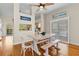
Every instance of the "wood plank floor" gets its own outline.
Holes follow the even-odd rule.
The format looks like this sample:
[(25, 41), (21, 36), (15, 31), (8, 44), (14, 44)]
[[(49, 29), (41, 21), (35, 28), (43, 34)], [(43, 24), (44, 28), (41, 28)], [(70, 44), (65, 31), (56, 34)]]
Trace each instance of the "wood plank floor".
[[(13, 50), (12, 55), (17, 56), (22, 56), (21, 51), (21, 45), (19, 44), (17, 45), (15, 45), (13, 46)], [(26, 55), (28, 56), (32, 56), (32, 50), (30, 48), (30, 51), (25, 51), (27, 52)]]
[[(21, 54), (21, 44), (16, 44), (18, 45), (14, 45), (12, 51), (7, 51), (11, 54), (6, 54), (9, 56), (23, 56), (23, 54)], [(39, 56), (36, 52), (34, 51), (30, 48), (26, 50), (25, 56)], [(0, 56), (5, 56), (6, 53), (4, 52), (2, 51), (4, 50), (0, 50), (0, 52), (1, 52), (3, 53), (0, 53)], [(41, 55), (40, 56), (42, 56), (43, 56), (43, 54), (45, 51), (41, 49), (40, 48)], [(51, 52), (50, 48), (51, 50), (51, 46), (49, 49), (49, 55), (50, 53), (51, 55), (50, 51)]]
[[(21, 44), (16, 44), (18, 45), (14, 45), (12, 55), (15, 56), (23, 56), (23, 54), (21, 54)], [(30, 48), (31, 49), (27, 49), (25, 55), (28, 56), (39, 56), (37, 53)], [(41, 56), (43, 56), (43, 54), (45, 51), (41, 49), (39, 50), (41, 53), (40, 57)]]
[[(10, 51), (7, 52), (11, 53), (6, 55), (10, 56), (22, 56), (24, 54), (21, 54), (21, 45), (19, 43), (18, 45), (14, 45), (13, 48), (12, 52)], [(71, 56), (79, 56), (79, 46), (71, 45), (70, 43), (69, 47), (69, 51), (68, 55)], [(38, 54), (33, 51), (34, 54), (32, 55), (32, 49), (26, 51), (26, 56), (32, 56), (35, 55), (33, 56), (38, 56)], [(0, 56), (5, 56), (6, 52), (3, 52), (3, 50), (0, 46)], [(42, 54), (41, 56), (43, 56)], [(51, 48), (50, 47), (50, 49), (51, 49)], [(42, 51), (41, 50), (41, 52), (42, 52)], [(43, 50), (43, 52), (44, 52), (44, 51)], [(51, 51), (50, 50), (50, 52), (51, 52)]]
[(73, 44), (69, 44), (69, 54), (68, 52), (69, 56), (79, 56), (79, 46)]
[[(3, 38), (3, 43), (1, 40), (0, 43), (0, 56), (22, 56), (24, 54), (21, 54), (21, 44), (13, 45), (12, 46), (12, 41), (9, 41), (9, 38), (8, 40), (4, 40)], [(79, 46), (75, 45), (69, 44), (69, 50), (68, 55), (71, 56), (79, 56)], [(34, 50), (32, 55), (32, 50), (32, 49), (28, 49), (26, 52), (26, 56), (31, 56), (35, 55), (33, 56), (38, 56), (38, 55)], [(41, 54), (42, 53), (46, 51), (40, 50)], [(49, 51), (50, 49), (49, 53), (49, 55), (51, 51), (52, 53), (51, 48), (50, 46), (50, 48)], [(43, 54), (40, 55), (43, 56)], [(8, 44), (8, 42), (9, 42), (9, 43)]]

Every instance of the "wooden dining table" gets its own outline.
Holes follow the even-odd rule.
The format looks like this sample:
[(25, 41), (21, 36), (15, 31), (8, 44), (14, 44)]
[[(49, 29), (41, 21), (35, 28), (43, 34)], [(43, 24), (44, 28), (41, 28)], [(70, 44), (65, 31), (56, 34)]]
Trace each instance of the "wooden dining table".
[(46, 41), (47, 38), (48, 40), (53, 36), (56, 34), (47, 34), (45, 35), (36, 35), (35, 34), (34, 39), (37, 43), (38, 44), (43, 42)]
[[(36, 35), (36, 36), (34, 36), (34, 39), (36, 44), (41, 44), (41, 43), (47, 42), (46, 44), (44, 44), (41, 46), (41, 49), (45, 50), (45, 55), (48, 55), (48, 48), (55, 45), (52, 42), (50, 43), (50, 38), (53, 37), (55, 34), (47, 34), (43, 36), (43, 35)], [(48, 42), (47, 41), (48, 41)]]

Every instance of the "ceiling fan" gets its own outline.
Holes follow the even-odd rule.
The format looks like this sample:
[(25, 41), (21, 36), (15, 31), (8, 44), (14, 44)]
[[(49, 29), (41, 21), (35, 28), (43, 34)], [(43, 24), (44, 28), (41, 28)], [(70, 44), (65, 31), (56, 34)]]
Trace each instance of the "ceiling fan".
[(35, 5), (33, 5), (39, 7), (40, 9), (41, 10), (46, 9), (47, 5), (48, 6), (54, 5), (54, 3), (39, 3)]

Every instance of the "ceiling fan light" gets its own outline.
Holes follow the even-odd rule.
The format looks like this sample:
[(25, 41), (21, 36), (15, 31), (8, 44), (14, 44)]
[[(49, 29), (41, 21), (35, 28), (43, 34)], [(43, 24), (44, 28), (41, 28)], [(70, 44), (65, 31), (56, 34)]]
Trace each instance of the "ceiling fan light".
[(40, 10), (43, 10), (44, 9), (43, 6), (40, 6)]
[(40, 6), (40, 9), (43, 9), (43, 6)]

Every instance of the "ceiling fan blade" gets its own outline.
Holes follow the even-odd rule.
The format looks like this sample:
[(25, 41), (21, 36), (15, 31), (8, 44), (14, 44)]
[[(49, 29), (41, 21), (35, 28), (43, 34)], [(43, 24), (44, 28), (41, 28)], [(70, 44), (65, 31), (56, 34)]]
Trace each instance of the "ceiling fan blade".
[(47, 6), (54, 5), (54, 3), (37, 3), (39, 4), (34, 4), (31, 6), (37, 6), (38, 7), (43, 6)]
[(40, 4), (38, 3), (34, 3), (36, 4), (32, 4), (32, 6), (35, 6), (40, 7)]
[(41, 5), (32, 5), (35, 6), (39, 7)]
[(54, 5), (54, 3), (45, 3), (45, 7), (46, 6)]

